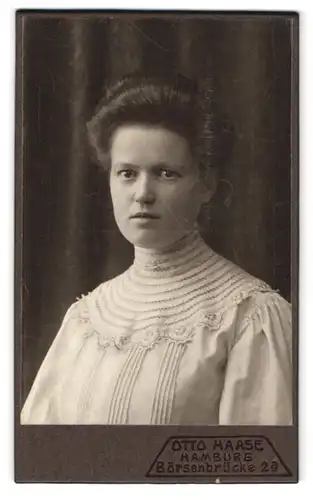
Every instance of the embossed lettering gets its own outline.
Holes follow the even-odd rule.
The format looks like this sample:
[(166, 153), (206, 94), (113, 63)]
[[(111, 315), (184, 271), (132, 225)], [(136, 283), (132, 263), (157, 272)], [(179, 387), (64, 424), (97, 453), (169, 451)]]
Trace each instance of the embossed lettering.
[(164, 468), (164, 462), (162, 461), (157, 461), (157, 462), (156, 466), (157, 465), (156, 469), (157, 467), (157, 472), (160, 473), (164, 473), (165, 469)]
[(260, 440), (255, 440), (255, 450), (259, 451), (263, 451), (264, 449), (264, 447), (262, 445), (262, 441)]
[(179, 441), (178, 440), (174, 440), (172, 444), (172, 450), (175, 451), (180, 451), (181, 449), (181, 445)]
[(197, 444), (197, 450), (202, 451), (206, 449), (206, 446), (203, 440), (200, 440)]
[(222, 440), (218, 439), (216, 439), (215, 441), (214, 439), (213, 450), (215, 450), (217, 448), (219, 448), (222, 452), (223, 450), (224, 449)]

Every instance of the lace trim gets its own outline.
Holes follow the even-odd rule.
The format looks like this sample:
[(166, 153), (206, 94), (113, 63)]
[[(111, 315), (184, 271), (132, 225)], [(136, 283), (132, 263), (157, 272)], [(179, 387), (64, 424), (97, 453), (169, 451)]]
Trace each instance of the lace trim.
[(184, 344), (191, 341), (195, 333), (196, 329), (193, 327), (163, 328), (159, 326), (151, 327), (133, 333), (133, 329), (131, 327), (124, 331), (113, 336), (105, 335), (102, 331), (101, 333), (95, 330), (90, 323), (90, 330), (84, 334), (87, 337), (96, 334), (98, 338), (98, 345), (103, 348), (109, 347), (109, 346), (124, 350), (132, 349), (135, 346), (140, 346), (144, 349), (152, 349), (155, 345), (163, 340), (169, 340), (177, 344)]
[[(98, 344), (100, 348), (114, 347), (120, 350), (127, 350), (139, 345), (142, 349), (151, 349), (157, 344), (164, 340), (168, 340), (177, 344), (184, 344), (191, 342), (196, 333), (199, 328), (207, 328), (211, 332), (215, 332), (221, 328), (224, 323), (224, 316), (229, 307), (238, 305), (257, 291), (267, 292), (268, 291), (274, 291), (265, 283), (258, 281), (252, 283), (248, 289), (242, 291), (231, 297), (229, 301), (225, 303), (222, 310), (214, 312), (208, 312), (201, 314), (197, 322), (192, 324), (175, 326), (167, 323), (167, 318), (160, 318), (159, 323), (136, 331), (132, 326), (121, 328), (115, 335), (110, 335), (105, 331), (105, 327), (101, 330), (94, 325), (98, 322), (91, 319), (88, 306), (88, 300), (95, 300), (93, 292), (87, 295), (83, 295), (78, 300), (77, 305), (80, 305), (75, 310), (74, 317), (85, 325), (85, 339), (97, 334), (98, 340)], [(252, 320), (256, 312), (254, 308), (248, 318)]]

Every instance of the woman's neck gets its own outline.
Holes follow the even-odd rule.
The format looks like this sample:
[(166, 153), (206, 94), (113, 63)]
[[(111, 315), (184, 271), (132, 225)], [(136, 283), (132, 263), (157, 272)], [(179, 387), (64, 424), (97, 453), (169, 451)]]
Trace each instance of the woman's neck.
[(139, 247), (135, 247), (135, 255), (133, 267), (138, 272), (146, 274), (151, 272), (153, 273), (157, 272), (163, 274), (163, 273), (178, 274), (183, 270), (187, 262), (193, 263), (195, 266), (200, 259), (207, 258), (207, 255), (210, 250), (202, 239), (197, 228), (192, 231), (168, 247), (160, 249), (150, 249)]

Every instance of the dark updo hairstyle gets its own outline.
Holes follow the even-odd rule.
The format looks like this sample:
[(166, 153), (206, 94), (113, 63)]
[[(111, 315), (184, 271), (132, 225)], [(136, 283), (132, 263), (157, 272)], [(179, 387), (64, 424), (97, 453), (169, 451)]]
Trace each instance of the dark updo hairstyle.
[(224, 120), (213, 97), (214, 93), (211, 87), (211, 79), (205, 79), (202, 85), (181, 75), (170, 76), (166, 77), (154, 76), (131, 75), (125, 77), (109, 87), (97, 107), (94, 115), (87, 125), (88, 136), (95, 161), (105, 168), (109, 168), (110, 141), (115, 130), (122, 125), (135, 123), (161, 126), (180, 135), (186, 139), (201, 171), (211, 167), (221, 166), (225, 161), (231, 147), (233, 134), (229, 121)]

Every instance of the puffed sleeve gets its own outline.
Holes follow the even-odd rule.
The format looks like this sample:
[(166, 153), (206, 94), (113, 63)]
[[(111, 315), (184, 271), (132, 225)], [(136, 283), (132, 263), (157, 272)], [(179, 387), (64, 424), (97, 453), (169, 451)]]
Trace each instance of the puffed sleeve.
[(75, 302), (68, 310), (64, 318), (60, 328), (35, 378), (34, 382), (21, 412), (21, 424), (53, 424), (58, 423), (57, 390), (67, 366), (71, 360), (76, 354), (81, 345), (81, 336), (78, 331), (82, 327), (77, 319), (79, 302)]
[(275, 292), (264, 293), (258, 292), (256, 296), (249, 299), (237, 328), (238, 334), (235, 338), (229, 353), (219, 412), (219, 424), (224, 425), (292, 425), (292, 340), (291, 317), (291, 305)]

